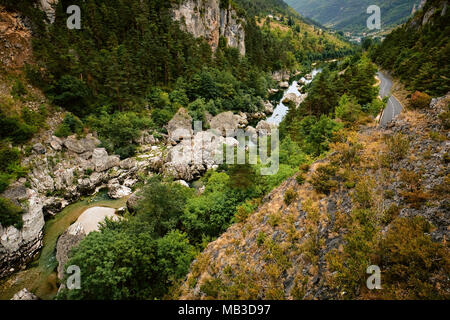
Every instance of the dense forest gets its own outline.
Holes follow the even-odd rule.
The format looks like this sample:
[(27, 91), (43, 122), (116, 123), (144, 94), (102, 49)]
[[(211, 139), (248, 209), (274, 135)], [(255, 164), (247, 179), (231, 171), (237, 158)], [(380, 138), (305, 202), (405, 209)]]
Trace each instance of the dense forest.
[[(376, 45), (371, 51), (371, 57), (376, 63), (386, 69), (392, 70), (394, 75), (402, 80), (411, 91), (422, 91), (434, 96), (445, 94), (450, 90), (448, 76), (450, 73), (450, 45), (448, 41), (450, 34), (450, 27), (448, 23), (450, 16), (450, 12), (439, 5), (442, 1), (437, 0), (435, 1), (428, 1), (424, 8), (406, 24), (398, 28), (388, 35), (383, 43)], [(432, 16), (428, 16), (428, 23), (423, 15), (434, 6), (441, 8), (433, 12)]]

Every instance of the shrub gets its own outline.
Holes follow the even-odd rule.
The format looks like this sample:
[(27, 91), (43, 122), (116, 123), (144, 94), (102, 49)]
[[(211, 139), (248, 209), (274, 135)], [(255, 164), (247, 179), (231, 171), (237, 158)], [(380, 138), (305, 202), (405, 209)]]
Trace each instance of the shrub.
[(373, 203), (372, 187), (371, 187), (370, 183), (364, 180), (365, 181), (360, 181), (356, 186), (353, 195), (353, 200), (357, 202), (361, 208), (367, 209), (371, 207)]
[(261, 231), (260, 231), (257, 236), (256, 239), (257, 245), (260, 246), (265, 242), (266, 236), (265, 232)]
[(322, 193), (329, 194), (331, 190), (337, 187), (338, 183), (333, 179), (336, 173), (337, 169), (334, 165), (329, 164), (321, 166), (316, 170), (312, 176), (311, 183), (317, 191)]
[(22, 228), (23, 224), (22, 215), (22, 209), (14, 204), (9, 200), (4, 198), (0, 198), (0, 224), (5, 228), (9, 226), (13, 226), (18, 229)]
[(304, 173), (307, 173), (309, 171), (310, 167), (310, 165), (306, 163), (304, 163), (299, 166), (299, 170)]
[(448, 130), (450, 127), (450, 110), (447, 110), (447, 111), (440, 113), (438, 117), (440, 120), (445, 129)]
[(27, 91), (24, 85), (20, 80), (16, 80), (13, 86), (11, 91), (11, 95), (15, 97), (21, 97), (27, 94)]
[(377, 251), (381, 261), (380, 267), (383, 272), (383, 291), (386, 299), (440, 299), (448, 297), (448, 281), (447, 276), (450, 270), (450, 261), (447, 249), (442, 243), (433, 242), (429, 234), (432, 227), (423, 217), (415, 217), (411, 218), (398, 218), (394, 220), (381, 242)]
[(285, 192), (284, 196), (284, 200), (285, 204), (289, 206), (297, 197), (297, 195), (295, 191), (291, 188), (290, 188)]
[(257, 207), (257, 203), (253, 200), (247, 200), (247, 201), (237, 207), (235, 216), (234, 217), (237, 222), (244, 222), (248, 217)]
[(391, 159), (394, 160), (398, 161), (402, 159), (406, 156), (408, 152), (410, 147), (410, 143), (409, 142), (408, 137), (400, 133), (393, 134), (395, 135), (389, 137), (386, 141), (389, 149)]
[(82, 133), (84, 125), (83, 124), (81, 120), (76, 116), (70, 113), (67, 113), (62, 123), (59, 125), (54, 134), (58, 137), (66, 137), (72, 134), (76, 134), (80, 135)]
[(421, 109), (428, 108), (430, 104), (432, 98), (427, 94), (422, 92), (416, 91), (411, 97), (411, 105), (413, 108), (417, 108)]
[(304, 174), (303, 173), (299, 173), (296, 178), (297, 183), (300, 185), (302, 185), (306, 180), (306, 178)]
[(389, 224), (390, 223), (398, 216), (400, 212), (400, 208), (394, 203), (390, 205), (390, 207), (383, 212), (383, 216), (382, 219), (385, 224)]

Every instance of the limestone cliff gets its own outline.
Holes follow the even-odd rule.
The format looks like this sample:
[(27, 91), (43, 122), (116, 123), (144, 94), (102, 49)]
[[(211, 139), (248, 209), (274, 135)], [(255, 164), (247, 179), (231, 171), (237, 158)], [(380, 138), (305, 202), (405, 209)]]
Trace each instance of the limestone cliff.
[(236, 11), (230, 7), (226, 8), (220, 7), (220, 0), (187, 0), (178, 5), (173, 8), (173, 18), (181, 23), (182, 28), (196, 37), (204, 37), (212, 47), (213, 51), (217, 49), (220, 37), (226, 38), (229, 46), (238, 49), (241, 55), (245, 55), (245, 33), (242, 21), (237, 16)]

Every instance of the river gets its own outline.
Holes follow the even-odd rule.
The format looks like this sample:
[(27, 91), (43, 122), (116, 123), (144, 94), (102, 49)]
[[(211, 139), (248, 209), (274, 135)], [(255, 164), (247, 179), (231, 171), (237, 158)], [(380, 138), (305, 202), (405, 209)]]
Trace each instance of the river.
[[(300, 96), (299, 87), (299, 81), (295, 80), (291, 84), (288, 89), (285, 90), (282, 97), (280, 101), (274, 110), (272, 115), (266, 119), (267, 122), (272, 124), (279, 125), (286, 115), (289, 109), (283, 102), (286, 96), (287, 95), (293, 93), (297, 96)], [(312, 82), (316, 75), (321, 72), (322, 69), (314, 69), (311, 73), (312, 79), (308, 80), (303, 76), (300, 80), (306, 85)]]

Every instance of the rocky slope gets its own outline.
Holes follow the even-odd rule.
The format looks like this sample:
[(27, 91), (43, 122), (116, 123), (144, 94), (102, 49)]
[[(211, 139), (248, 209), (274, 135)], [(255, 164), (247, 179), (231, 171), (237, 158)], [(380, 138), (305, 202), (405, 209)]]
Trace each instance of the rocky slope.
[[(440, 247), (441, 256), (432, 258), (440, 263), (426, 262), (426, 285), (431, 292), (438, 292), (440, 297), (449, 297), (450, 287), (448, 276), (450, 270), (449, 249), (446, 241), (450, 234), (449, 186), (448, 153), (450, 149), (448, 125), (450, 95), (433, 101), (426, 111), (409, 110), (403, 113), (385, 129), (372, 124), (366, 125), (356, 134), (350, 134), (335, 145), (332, 152), (324, 159), (316, 162), (297, 177), (290, 178), (264, 198), (258, 209), (243, 222), (235, 224), (216, 240), (210, 243), (191, 265), (191, 270), (176, 297), (184, 299), (339, 299), (348, 297), (365, 298), (378, 298), (420, 297), (419, 293), (415, 297), (410, 291), (419, 290), (417, 284), (407, 290), (403, 286), (401, 277), (397, 288), (389, 275), (399, 268), (405, 268), (422, 263), (429, 249), (422, 241), (430, 239), (429, 247)], [(369, 220), (375, 225), (376, 235), (369, 243), (380, 243), (391, 248), (373, 252), (365, 261), (363, 235), (355, 248), (350, 246), (353, 236), (358, 236), (365, 222), (357, 218), (357, 212), (370, 212)], [(394, 247), (389, 247), (389, 239), (397, 235), (398, 225), (406, 221), (416, 221), (412, 217), (422, 217), (434, 226), (430, 231), (416, 233), (409, 231), (394, 242)], [(382, 272), (382, 284), (385, 291), (370, 292), (365, 288), (365, 264), (380, 264)], [(352, 296), (345, 284), (351, 281), (341, 276), (349, 269), (349, 278), (356, 274), (351, 267), (361, 269), (363, 279), (358, 282)], [(388, 259), (396, 254), (406, 261), (393, 266)], [(321, 167), (329, 167), (330, 163), (334, 168), (327, 178), (325, 171), (321, 171), (321, 179), (317, 179)], [(357, 258), (356, 266), (350, 264), (352, 256)], [(402, 142), (410, 147), (400, 152)], [(323, 193), (325, 186), (330, 186), (330, 192)], [(339, 268), (335, 261), (345, 261)]]
[(7, 12), (4, 8), (0, 6), (0, 68), (4, 68), (16, 70), (23, 67), (25, 63), (32, 61), (31, 39), (31, 32), (26, 27), (22, 18), (16, 13)]
[(181, 23), (182, 28), (196, 37), (202, 37), (206, 39), (214, 51), (218, 48), (220, 37), (224, 37), (230, 47), (237, 48), (241, 55), (245, 55), (245, 32), (242, 20), (237, 15), (236, 11), (232, 9), (230, 4), (228, 7), (222, 7), (219, 0), (185, 0), (179, 5), (175, 5), (173, 11), (173, 18)]

